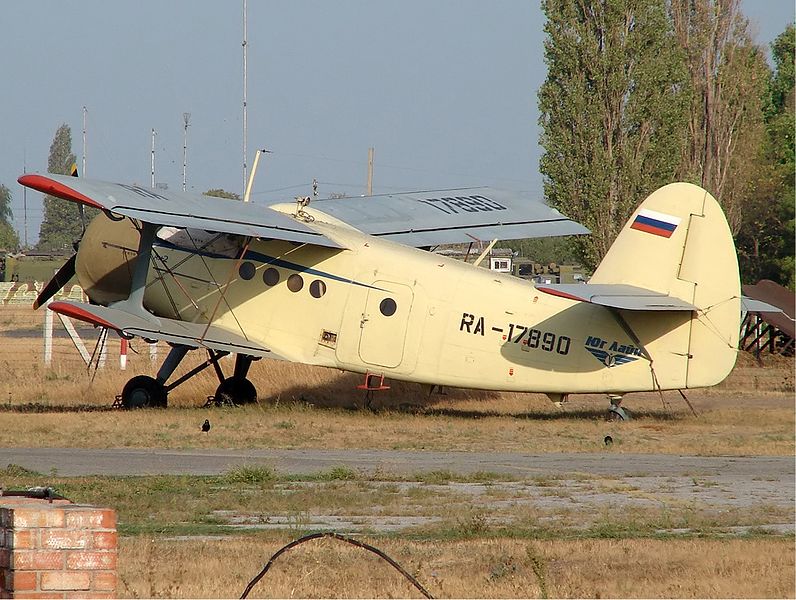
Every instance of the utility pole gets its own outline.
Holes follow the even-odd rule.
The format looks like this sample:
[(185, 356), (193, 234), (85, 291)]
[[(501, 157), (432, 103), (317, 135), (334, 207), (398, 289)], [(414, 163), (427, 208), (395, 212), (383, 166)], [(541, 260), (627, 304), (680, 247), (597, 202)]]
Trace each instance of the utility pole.
[(243, 40), (242, 44), (243, 54), (243, 100), (242, 107), (243, 113), (242, 117), (243, 129), (243, 140), (242, 144), (243, 164), (243, 189), (246, 190), (247, 186), (247, 94), (247, 4), (247, 0), (243, 0)]
[(87, 144), (86, 142), (87, 138), (86, 134), (87, 130), (86, 124), (87, 118), (87, 109), (84, 105), (82, 109), (83, 113), (83, 119), (82, 140), (83, 144), (82, 165), (82, 171), (80, 174), (81, 177), (86, 177), (86, 162)]
[(151, 187), (153, 190), (156, 186), (155, 177), (155, 146), (156, 132), (153, 127), (151, 130)]
[(183, 159), (183, 175), (182, 190), (186, 192), (186, 186), (187, 180), (186, 176), (187, 172), (187, 135), (189, 124), (190, 117), (190, 113), (184, 111), (183, 115), (184, 123), (184, 136)]
[(373, 180), (373, 162), (375, 150), (374, 146), (368, 149), (368, 165), (367, 188), (367, 195), (370, 196), (373, 194), (372, 186)]
[[(23, 218), (24, 246), (26, 250), (28, 247), (28, 238), (27, 215), (27, 197), (26, 195), (27, 187), (23, 185)], [(26, 162), (26, 149), (23, 149), (23, 173), (27, 173)]]

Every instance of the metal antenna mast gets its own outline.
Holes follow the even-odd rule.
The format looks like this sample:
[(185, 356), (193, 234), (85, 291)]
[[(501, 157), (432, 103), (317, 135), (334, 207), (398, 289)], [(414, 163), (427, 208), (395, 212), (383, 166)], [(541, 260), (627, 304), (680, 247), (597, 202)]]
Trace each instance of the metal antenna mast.
[(151, 130), (151, 187), (153, 190), (156, 186), (155, 179), (155, 144), (156, 132), (153, 127)]
[(86, 177), (86, 154), (87, 150), (86, 135), (87, 127), (86, 129), (87, 113), (87, 109), (84, 105), (82, 109), (83, 113), (83, 119), (82, 140), (83, 144), (82, 165), (82, 171), (80, 175), (83, 177)]
[(187, 133), (189, 125), (190, 113), (184, 111), (183, 115), (184, 123), (184, 136), (183, 159), (183, 175), (182, 190), (186, 192), (186, 188), (187, 158)]
[(242, 44), (243, 54), (243, 102), (242, 107), (243, 113), (242, 117), (243, 125), (243, 189), (245, 190), (247, 186), (247, 0), (243, 0), (243, 40)]
[[(28, 246), (28, 238), (27, 215), (27, 197), (26, 195), (27, 187), (23, 185), (23, 220), (24, 242), (24, 246), (27, 250)], [(26, 173), (27, 172), (26, 165), (26, 149), (23, 149), (23, 172)]]

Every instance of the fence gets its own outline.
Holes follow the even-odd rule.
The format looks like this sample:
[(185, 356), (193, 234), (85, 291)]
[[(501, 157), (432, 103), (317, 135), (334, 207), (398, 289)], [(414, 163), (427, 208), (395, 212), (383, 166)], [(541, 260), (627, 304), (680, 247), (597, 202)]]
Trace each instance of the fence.
[[(90, 364), (98, 368), (114, 368), (126, 370), (128, 362), (128, 353), (136, 355), (139, 360), (157, 361), (159, 351), (158, 344), (146, 344), (141, 339), (132, 344), (112, 333), (49, 311), (43, 307), (34, 312), (32, 306), (43, 284), (10, 282), (0, 284), (0, 360), (10, 365), (39, 362), (47, 366), (86, 366)], [(79, 285), (69, 285), (58, 292), (52, 300), (68, 300), (86, 302), (87, 298)]]

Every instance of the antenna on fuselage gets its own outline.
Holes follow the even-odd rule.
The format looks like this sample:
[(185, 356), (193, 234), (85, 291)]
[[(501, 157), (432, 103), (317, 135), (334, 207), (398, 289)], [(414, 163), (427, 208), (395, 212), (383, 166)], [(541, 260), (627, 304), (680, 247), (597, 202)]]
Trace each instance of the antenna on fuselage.
[(246, 187), (243, 199), (244, 202), (249, 202), (254, 179), (258, 165), (261, 154), (267, 153), (271, 153), (271, 151), (264, 148), (265, 149), (258, 149), (255, 155), (254, 161), (252, 167)]

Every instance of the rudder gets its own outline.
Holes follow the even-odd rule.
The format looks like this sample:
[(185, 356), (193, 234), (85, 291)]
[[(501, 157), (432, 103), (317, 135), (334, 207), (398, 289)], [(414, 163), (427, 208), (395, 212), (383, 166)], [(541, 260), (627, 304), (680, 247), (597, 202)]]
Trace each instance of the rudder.
[(705, 387), (721, 382), (731, 371), (736, 359), (740, 324), (740, 284), (736, 251), (727, 221), (717, 201), (705, 190), (690, 183), (672, 183), (652, 193), (632, 215), (590, 280), (594, 284), (626, 284), (661, 292), (694, 304), (698, 310), (680, 323), (672, 323), (672, 331), (662, 334), (660, 324), (653, 322), (662, 315), (647, 313), (632, 315), (633, 327), (656, 363), (668, 367), (660, 377), (662, 387)]

